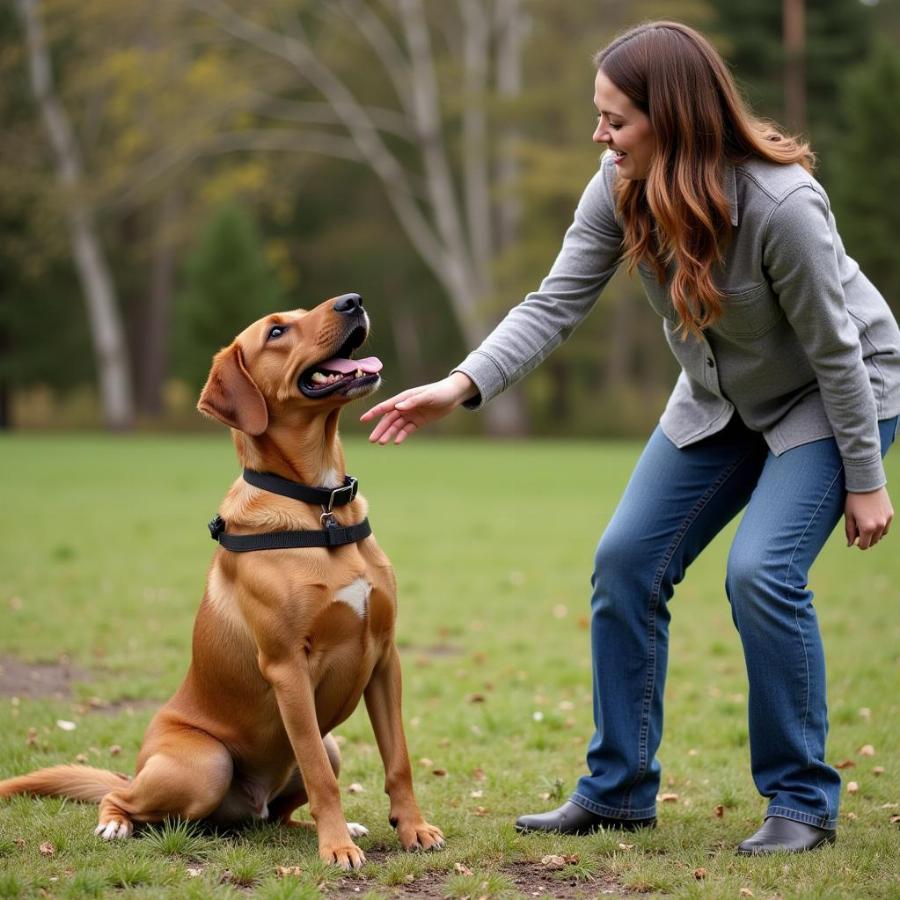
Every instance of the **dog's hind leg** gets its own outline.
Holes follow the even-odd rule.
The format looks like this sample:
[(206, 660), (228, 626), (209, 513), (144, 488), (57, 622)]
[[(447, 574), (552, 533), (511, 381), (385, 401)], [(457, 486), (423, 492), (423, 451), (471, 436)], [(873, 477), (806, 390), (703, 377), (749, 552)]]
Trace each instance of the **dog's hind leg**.
[(148, 758), (132, 782), (105, 795), (100, 803), (99, 822), (94, 833), (107, 840), (131, 836), (135, 824), (160, 822), (167, 818), (179, 818), (191, 821), (205, 818), (219, 806), (229, 787), (233, 776), (233, 762), (230, 754), (222, 743), (205, 733), (187, 730), (167, 736)]

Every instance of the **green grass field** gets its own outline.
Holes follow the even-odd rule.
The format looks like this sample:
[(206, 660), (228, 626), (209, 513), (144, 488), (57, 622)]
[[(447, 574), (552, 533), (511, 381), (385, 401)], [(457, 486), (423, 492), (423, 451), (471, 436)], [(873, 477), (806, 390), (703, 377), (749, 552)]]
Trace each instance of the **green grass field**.
[[(419, 896), (424, 897), (593, 896), (635, 893), (725, 897), (898, 897), (900, 781), (897, 585), (900, 581), (900, 534), (868, 554), (846, 548), (837, 532), (812, 573), (829, 662), (830, 762), (848, 762), (837, 847), (801, 857), (751, 859), (734, 856), (734, 846), (758, 827), (765, 807), (749, 775), (744, 666), (723, 588), (725, 555), (733, 526), (698, 560), (674, 599), (665, 735), (661, 752), (664, 791), (677, 799), (660, 804), (658, 829), (650, 833), (572, 838), (520, 836), (513, 829), (514, 816), (557, 806), (583, 771), (585, 743), (592, 730), (587, 622), (590, 566), (595, 543), (617, 501), (639, 448), (636, 444), (438, 442), (416, 439), (399, 448), (376, 448), (356, 438), (345, 446), (351, 472), (359, 476), (377, 538), (394, 562), (400, 587), (398, 638), (404, 663), (404, 715), (420, 805), (448, 838), (445, 852), (404, 855), (388, 823), (381, 763), (362, 707), (339, 730), (344, 761), (341, 782), (346, 815), (371, 829), (360, 842), (370, 862), (349, 876), (319, 863), (314, 834), (262, 826), (235, 836), (212, 836), (173, 824), (112, 846), (93, 837), (96, 808), (54, 799), (19, 798), (0, 804), (0, 897), (204, 897)], [(181, 437), (13, 436), (0, 440), (0, 778), (75, 759), (130, 773), (146, 722), (180, 682), (188, 661), (191, 626), (212, 548), (205, 526), (238, 467), (225, 434)], [(900, 485), (900, 454), (888, 462), (893, 485)], [(541, 864), (551, 854), (567, 858), (561, 870)]]

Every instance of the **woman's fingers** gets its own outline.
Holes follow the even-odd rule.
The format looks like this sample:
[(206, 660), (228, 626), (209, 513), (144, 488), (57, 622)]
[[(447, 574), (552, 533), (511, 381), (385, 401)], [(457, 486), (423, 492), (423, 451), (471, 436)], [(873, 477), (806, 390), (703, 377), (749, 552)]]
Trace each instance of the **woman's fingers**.
[(406, 399), (419, 389), (409, 389), (383, 401), (365, 412), (360, 417), (360, 421), (366, 422), (370, 421), (378, 416), (391, 411), (395, 408), (397, 403)]
[(369, 437), (369, 441), (374, 443), (379, 442), (383, 442), (383, 438), (388, 430), (399, 417), (403, 416), (399, 411), (393, 410), (384, 415), (382, 419), (375, 426)]

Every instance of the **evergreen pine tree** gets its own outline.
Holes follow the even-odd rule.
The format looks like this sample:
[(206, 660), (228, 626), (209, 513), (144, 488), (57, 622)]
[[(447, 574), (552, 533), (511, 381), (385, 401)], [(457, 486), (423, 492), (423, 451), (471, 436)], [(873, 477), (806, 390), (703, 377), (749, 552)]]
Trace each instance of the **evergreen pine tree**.
[(897, 252), (897, 236), (900, 232), (900, 154), (900, 104), (900, 49), (886, 40), (880, 40), (870, 58), (847, 78), (841, 106), (842, 117), (846, 125), (838, 154), (831, 164), (831, 196), (839, 230), (849, 253), (859, 262), (866, 275), (885, 296), (896, 314), (900, 314), (900, 256)]
[(281, 308), (279, 286), (265, 258), (261, 237), (254, 221), (246, 211), (236, 203), (228, 202), (218, 208), (201, 234), (197, 247), (188, 257), (185, 269), (185, 286), (177, 304), (176, 317), (178, 330), (177, 367), (180, 375), (196, 388), (202, 387), (208, 374), (212, 356), (252, 321)]

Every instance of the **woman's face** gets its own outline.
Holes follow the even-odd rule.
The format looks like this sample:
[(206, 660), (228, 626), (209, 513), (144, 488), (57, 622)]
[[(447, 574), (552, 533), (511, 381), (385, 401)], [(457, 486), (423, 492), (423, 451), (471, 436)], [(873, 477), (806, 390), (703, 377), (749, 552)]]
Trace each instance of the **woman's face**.
[(649, 117), (634, 105), (630, 99), (614, 85), (602, 71), (598, 71), (595, 80), (594, 102), (598, 112), (598, 121), (592, 139), (595, 143), (607, 145), (614, 153), (614, 161), (620, 176), (630, 180), (641, 180), (647, 177), (652, 156), (655, 150), (655, 138)]

